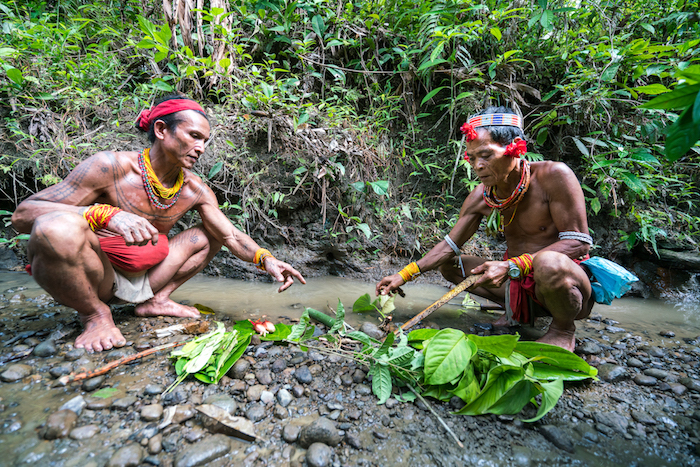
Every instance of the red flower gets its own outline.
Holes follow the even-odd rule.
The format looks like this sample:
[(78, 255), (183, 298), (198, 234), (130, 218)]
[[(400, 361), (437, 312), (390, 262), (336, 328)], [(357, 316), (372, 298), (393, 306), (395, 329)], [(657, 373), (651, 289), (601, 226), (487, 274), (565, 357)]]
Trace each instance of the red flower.
[(505, 150), (504, 155), (509, 156), (515, 158), (519, 157), (527, 152), (527, 144), (525, 140), (520, 139), (516, 142), (513, 142), (508, 145)]
[(470, 163), (470, 159), (468, 155), (467, 151), (465, 151), (464, 156), (464, 160), (465, 160), (469, 163)]
[(466, 136), (467, 143), (477, 138), (478, 136), (473, 126), (466, 122), (461, 126), (460, 130), (464, 136), (465, 134)]

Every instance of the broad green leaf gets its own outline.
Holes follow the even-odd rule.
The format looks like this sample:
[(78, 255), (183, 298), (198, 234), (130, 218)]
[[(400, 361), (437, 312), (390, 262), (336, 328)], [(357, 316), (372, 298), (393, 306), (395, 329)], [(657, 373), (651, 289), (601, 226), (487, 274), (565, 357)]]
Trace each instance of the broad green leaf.
[(521, 380), (516, 384), (507, 392), (494, 404), (488, 409), (487, 413), (491, 413), (500, 415), (505, 414), (516, 414), (520, 413), (527, 403), (533, 398), (541, 392), (535, 383), (529, 380)]
[(439, 64), (447, 62), (447, 60), (441, 58), (434, 61), (430, 60), (429, 60), (420, 65), (417, 71), (419, 73), (425, 70), (425, 69), (439, 65)]
[(389, 187), (389, 181), (387, 180), (378, 180), (380, 181), (368, 182), (376, 194), (382, 196), (387, 194)]
[(425, 96), (421, 102), (421, 106), (425, 104), (428, 100), (429, 101), (437, 94), (442, 90), (448, 88), (447, 86), (442, 86), (432, 90)]
[(502, 39), (502, 34), (500, 29), (496, 27), (490, 29), (490, 33), (499, 41)]
[(605, 69), (601, 75), (601, 80), (606, 82), (610, 82), (614, 81), (616, 75), (622, 63), (618, 62), (612, 64)]
[(389, 358), (388, 362), (395, 365), (408, 368), (414, 357), (415, 352), (412, 348), (408, 347), (403, 347), (396, 349), (390, 349), (389, 354)]
[(417, 397), (413, 392), (409, 391), (406, 392), (402, 394), (398, 394), (394, 395), (395, 399), (401, 402), (405, 402), (409, 403), (415, 401)]
[(514, 335), (507, 335), (509, 334), (490, 336), (480, 336), (471, 334), (466, 337), (471, 341), (475, 343), (478, 349), (488, 352), (500, 357), (509, 357), (512, 353), (520, 337), (518, 334)]
[(388, 353), (389, 348), (391, 347), (395, 339), (395, 334), (390, 332), (387, 335), (381, 347), (373, 355), (376, 359)]
[(488, 374), (488, 378), (483, 390), (475, 400), (461, 409), (456, 413), (464, 415), (480, 415), (485, 413), (489, 413), (489, 408), (495, 404), (512, 388), (524, 378), (524, 371), (522, 367), (504, 365), (500, 365), (493, 368)]
[(413, 342), (422, 342), (430, 339), (440, 331), (438, 329), (424, 328), (422, 329), (417, 329), (409, 332), (408, 337), (409, 344)]
[(228, 373), (230, 369), (235, 363), (245, 352), (250, 343), (252, 336), (253, 335), (249, 334), (244, 337), (240, 337), (236, 345), (230, 355), (221, 367), (216, 379), (215, 382), (218, 383), (221, 378)]
[(585, 145), (584, 145), (582, 141), (577, 138), (573, 137), (575, 138), (572, 138), (575, 144), (581, 153), (585, 156), (589, 156), (589, 152)]
[(260, 336), (261, 341), (282, 341), (288, 339), (292, 331), (292, 326), (282, 323), (275, 323), (275, 331), (264, 336)]
[(24, 79), (22, 72), (16, 68), (10, 68), (6, 70), (7, 77), (11, 80), (16, 84), (20, 85), (23, 83)]
[(632, 89), (639, 93), (654, 95), (662, 94), (671, 91), (663, 85), (659, 83), (643, 86), (639, 86)]
[(552, 30), (553, 29), (553, 25), (552, 23), (554, 18), (554, 14), (552, 10), (544, 10), (540, 18), (540, 23), (544, 29), (548, 30)]
[(476, 350), (476, 345), (472, 342), (468, 340), (463, 332), (455, 329), (446, 328), (438, 332), (431, 340), (425, 352), (425, 361), (424, 365), (425, 377), (425, 383), (433, 385), (439, 385), (452, 381), (461, 374), (469, 363)]
[(396, 295), (380, 295), (379, 300), (380, 313), (385, 316), (390, 314), (395, 310), (395, 306), (394, 302), (395, 302)]
[(364, 192), (365, 188), (366, 185), (364, 181), (357, 181), (359, 182), (354, 182), (350, 184), (351, 187), (360, 192)]
[(344, 330), (344, 322), (345, 314), (344, 307), (342, 303), (339, 298), (338, 302), (338, 306), (336, 312), (336, 316), (335, 320), (328, 333), (331, 334), (340, 330)]
[(533, 371), (531, 377), (541, 380), (547, 380), (552, 381), (561, 378), (565, 381), (580, 381), (588, 379), (592, 377), (583, 373), (556, 367), (536, 361), (532, 362)]
[(543, 391), (541, 404), (535, 417), (527, 420), (522, 420), (525, 422), (531, 423), (540, 419), (550, 411), (557, 403), (563, 393), (563, 380), (559, 379), (548, 383), (539, 383)]
[(299, 323), (293, 326), (292, 327), (291, 332), (288, 337), (289, 340), (294, 341), (298, 341), (305, 333), (306, 329), (310, 322), (309, 313), (307, 307), (301, 315)]
[(378, 309), (373, 304), (369, 293), (368, 293), (361, 296), (354, 302), (353, 307), (353, 312), (358, 313), (363, 313), (372, 311), (376, 311)]
[(542, 362), (564, 369), (569, 370), (579, 371), (592, 377), (597, 376), (597, 369), (592, 367), (580, 357), (569, 351), (557, 346), (538, 342), (529, 342), (519, 341), (516, 345), (515, 351), (530, 359), (536, 358)]
[(589, 199), (591, 208), (594, 214), (596, 214), (600, 211), (601, 207), (601, 205), (600, 201), (598, 197), (594, 197)]
[(672, 162), (684, 156), (695, 144), (700, 138), (700, 124), (693, 121), (692, 113), (693, 107), (688, 107), (667, 131), (665, 146), (666, 157)]
[(620, 171), (619, 174), (620, 177), (624, 183), (626, 185), (636, 193), (641, 194), (645, 192), (646, 190), (643, 184), (642, 184), (637, 176), (627, 171)]
[(0, 47), (0, 57), (6, 57), (14, 55), (17, 51), (16, 49), (8, 47)]
[(452, 385), (446, 384), (441, 385), (433, 386), (428, 386), (425, 391), (420, 394), (424, 397), (431, 397), (438, 400), (446, 402), (450, 400), (453, 396), (452, 391)]
[(92, 394), (91, 393), (91, 397), (103, 398), (104, 399), (108, 398), (113, 396), (119, 392), (119, 389), (115, 388), (107, 387), (99, 390)]
[(694, 123), (700, 124), (700, 91), (696, 96), (695, 102), (693, 106), (693, 110), (692, 119)]
[(666, 109), (669, 110), (687, 108), (695, 103), (697, 92), (700, 91), (700, 84), (679, 86), (672, 91), (663, 94), (640, 106), (642, 108)]
[(323, 17), (320, 15), (315, 15), (312, 19), (312, 26), (313, 30), (321, 41), (324, 39), (325, 29), (326, 31), (326, 26)]
[(351, 338), (360, 342), (368, 346), (372, 345), (380, 342), (370, 337), (366, 334), (360, 331), (353, 331), (346, 334), (345, 337)]
[(387, 366), (379, 364), (375, 364), (373, 367), (372, 390), (379, 400), (378, 405), (384, 404), (389, 398), (391, 396), (392, 384), (390, 372)]
[(469, 365), (465, 370), (462, 377), (457, 386), (452, 392), (456, 396), (463, 400), (465, 404), (469, 404), (477, 398), (480, 392), (480, 389), (478, 381), (474, 373), (474, 369), (472, 365)]
[(356, 228), (364, 233), (367, 239), (370, 239), (372, 235), (371, 230), (368, 224), (366, 223), (360, 223), (355, 226)]
[(208, 175), (208, 178), (211, 179), (217, 174), (219, 173), (223, 166), (223, 161), (219, 161), (214, 164), (211, 168)]

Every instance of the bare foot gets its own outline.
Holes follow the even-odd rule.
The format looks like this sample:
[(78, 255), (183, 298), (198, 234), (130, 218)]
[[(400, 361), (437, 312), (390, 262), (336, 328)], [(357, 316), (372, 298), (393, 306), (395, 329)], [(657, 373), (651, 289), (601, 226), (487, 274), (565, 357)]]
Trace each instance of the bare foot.
[(501, 327), (508, 326), (508, 320), (506, 315), (505, 313), (499, 317), (496, 321), (492, 323), (494, 327)]
[(200, 316), (199, 312), (196, 308), (179, 304), (168, 298), (164, 299), (159, 299), (158, 297), (154, 297), (135, 307), (135, 314), (140, 317), (157, 316), (168, 316), (188, 318), (195, 318)]
[(127, 342), (113, 321), (110, 313), (108, 316), (94, 316), (82, 319), (85, 329), (76, 339), (74, 344), (75, 348), (84, 348), (89, 352), (99, 352), (103, 350), (108, 350), (114, 347), (123, 347)]
[(550, 327), (546, 334), (536, 341), (539, 342), (555, 345), (570, 351), (573, 352), (575, 348), (575, 328), (570, 330), (563, 330), (550, 326)]

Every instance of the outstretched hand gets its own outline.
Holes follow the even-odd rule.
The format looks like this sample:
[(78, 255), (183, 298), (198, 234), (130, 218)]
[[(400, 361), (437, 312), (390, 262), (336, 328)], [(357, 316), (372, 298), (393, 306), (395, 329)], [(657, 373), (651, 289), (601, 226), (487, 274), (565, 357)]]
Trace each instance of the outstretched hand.
[(481, 286), (488, 288), (498, 288), (505, 282), (508, 277), (508, 261), (488, 261), (474, 268), (470, 272), (475, 275), (483, 273), (483, 276), (477, 280), (473, 286), (475, 288)]
[(140, 216), (124, 211), (120, 211), (111, 218), (107, 226), (108, 229), (120, 235), (124, 238), (126, 245), (137, 245), (142, 246), (151, 241), (153, 245), (157, 244), (159, 236), (158, 230), (146, 219)]
[(294, 282), (294, 276), (303, 284), (307, 284), (302, 275), (290, 265), (273, 257), (267, 257), (264, 261), (266, 271), (279, 282), (283, 283), (278, 290), (278, 292), (282, 292), (291, 286)]
[(376, 296), (381, 295), (392, 294), (398, 290), (405, 282), (401, 276), (398, 273), (393, 275), (384, 277), (376, 286)]

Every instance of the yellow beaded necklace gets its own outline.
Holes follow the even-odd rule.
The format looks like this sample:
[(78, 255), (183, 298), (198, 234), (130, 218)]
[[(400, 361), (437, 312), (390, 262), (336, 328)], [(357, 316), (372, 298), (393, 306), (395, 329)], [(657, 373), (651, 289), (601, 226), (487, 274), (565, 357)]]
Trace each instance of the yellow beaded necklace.
[(181, 169), (177, 179), (173, 187), (171, 188), (166, 188), (159, 180), (152, 167), (149, 155), (150, 150), (146, 148), (143, 153), (143, 160), (147, 178), (150, 186), (158, 196), (164, 199), (171, 199), (176, 195), (177, 195), (182, 187), (184, 180), (184, 171)]

